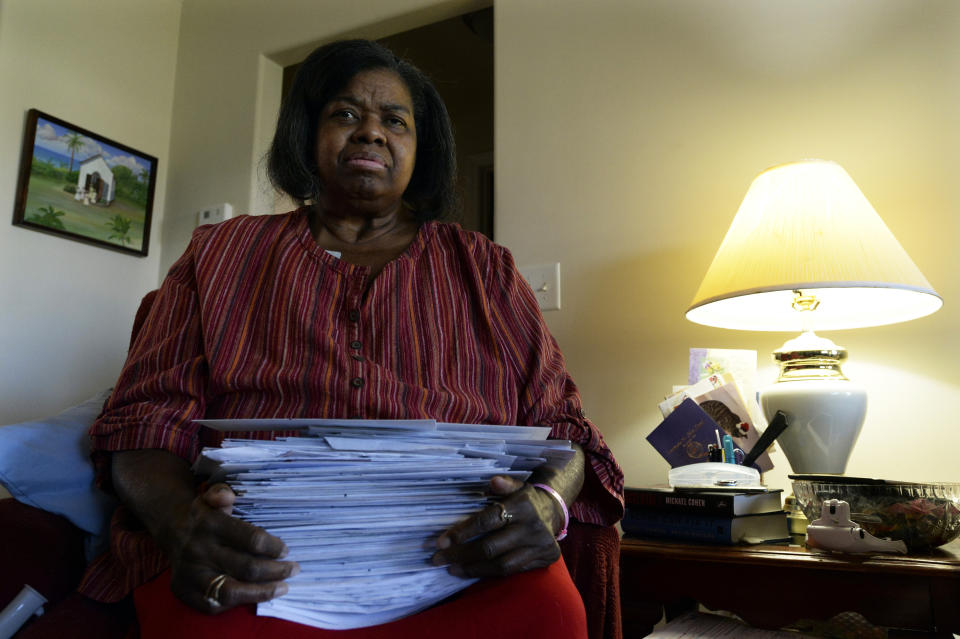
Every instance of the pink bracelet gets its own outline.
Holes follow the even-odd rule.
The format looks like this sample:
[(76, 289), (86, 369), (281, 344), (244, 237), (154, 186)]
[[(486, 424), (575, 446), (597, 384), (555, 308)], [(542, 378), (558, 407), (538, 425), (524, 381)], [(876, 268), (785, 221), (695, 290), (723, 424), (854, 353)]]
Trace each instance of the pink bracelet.
[(532, 486), (543, 490), (549, 494), (561, 507), (564, 517), (564, 522), (561, 529), (557, 534), (556, 539), (558, 541), (563, 540), (567, 535), (567, 529), (569, 525), (569, 511), (561, 495), (554, 489), (547, 485), (539, 483), (533, 483)]

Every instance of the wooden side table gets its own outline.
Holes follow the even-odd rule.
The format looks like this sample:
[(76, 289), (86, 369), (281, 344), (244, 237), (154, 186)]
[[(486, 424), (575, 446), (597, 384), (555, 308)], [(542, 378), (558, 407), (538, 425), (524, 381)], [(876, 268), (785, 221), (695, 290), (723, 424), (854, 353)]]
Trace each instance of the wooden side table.
[(621, 598), (625, 637), (643, 637), (661, 617), (662, 608), (695, 601), (709, 608), (734, 612), (752, 625), (763, 628), (780, 628), (801, 619), (826, 620), (839, 612), (858, 612), (875, 625), (917, 631), (950, 637), (952, 632), (960, 634), (960, 540), (923, 554), (901, 555), (843, 556), (795, 546), (754, 545), (742, 546), (714, 546), (625, 538), (621, 542)]

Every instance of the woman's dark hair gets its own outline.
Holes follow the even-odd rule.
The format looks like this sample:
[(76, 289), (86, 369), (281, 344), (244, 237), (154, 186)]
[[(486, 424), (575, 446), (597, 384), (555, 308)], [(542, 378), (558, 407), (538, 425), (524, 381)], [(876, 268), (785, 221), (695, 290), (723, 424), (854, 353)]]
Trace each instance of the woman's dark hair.
[(344, 40), (325, 45), (312, 52), (303, 63), (281, 108), (276, 131), (268, 156), (268, 174), (274, 186), (301, 203), (316, 199), (324, 188), (317, 171), (315, 149), (318, 121), (324, 106), (360, 72), (381, 69), (395, 72), (406, 84), (413, 102), (417, 141), (414, 171), (404, 195), (404, 201), (412, 207), (415, 217), (422, 221), (437, 218), (451, 210), (455, 203), (454, 186), (456, 171), (455, 146), (450, 119), (443, 101), (427, 76), (409, 62), (401, 59), (380, 44), (365, 40)]

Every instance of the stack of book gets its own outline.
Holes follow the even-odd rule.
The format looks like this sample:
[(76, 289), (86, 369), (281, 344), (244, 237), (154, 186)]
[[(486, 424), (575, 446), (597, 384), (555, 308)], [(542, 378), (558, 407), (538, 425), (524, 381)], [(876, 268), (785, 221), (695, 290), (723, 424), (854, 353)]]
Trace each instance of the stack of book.
[(468, 586), (473, 580), (456, 577), (430, 562), (440, 533), (491, 503), (486, 488), (491, 477), (502, 474), (527, 480), (532, 469), (550, 459), (569, 459), (574, 453), (568, 441), (546, 440), (550, 428), (437, 423), (431, 420), (204, 420), (199, 423), (222, 431), (301, 430), (304, 436), (271, 440), (225, 439), (221, 448), (204, 448), (194, 470), (213, 481), (226, 481), (238, 495), (233, 515), (263, 528), (284, 541), (290, 550), (286, 559), (300, 563), (301, 573), (287, 580), (290, 590), (285, 596), (258, 605), (256, 613), (329, 629), (350, 629), (389, 622), (423, 609)]
[(625, 488), (626, 511), (621, 524), (626, 536), (645, 537), (724, 544), (789, 542), (791, 538), (789, 534), (786, 515), (782, 508), (781, 490), (761, 490), (741, 491), (698, 489), (650, 488)]

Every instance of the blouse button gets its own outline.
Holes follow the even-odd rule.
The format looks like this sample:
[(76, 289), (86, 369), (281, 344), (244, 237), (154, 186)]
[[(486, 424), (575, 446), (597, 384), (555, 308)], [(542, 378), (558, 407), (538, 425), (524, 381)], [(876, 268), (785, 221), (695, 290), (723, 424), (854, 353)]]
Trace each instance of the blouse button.
[(356, 322), (360, 319), (360, 313), (357, 309), (353, 309), (348, 312), (348, 317), (351, 322)]
[(359, 350), (362, 346), (361, 342), (357, 340), (355, 340), (350, 342), (349, 347), (350, 345), (350, 348)]
[(360, 362), (364, 361), (364, 357), (361, 355), (355, 354), (351, 354), (351, 358), (359, 362)]
[(353, 378), (351, 381), (351, 385), (355, 388), (359, 388), (363, 386), (365, 381), (361, 378), (357, 377), (358, 378)]

